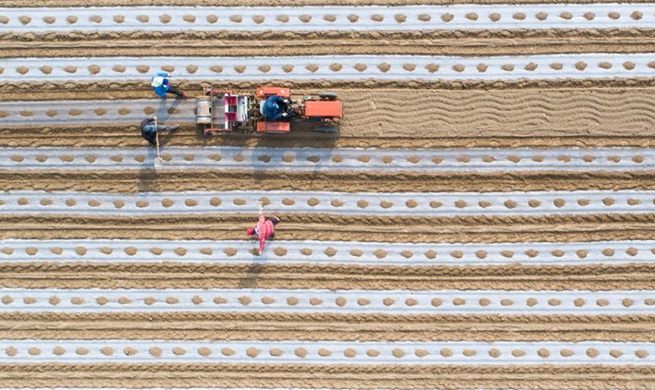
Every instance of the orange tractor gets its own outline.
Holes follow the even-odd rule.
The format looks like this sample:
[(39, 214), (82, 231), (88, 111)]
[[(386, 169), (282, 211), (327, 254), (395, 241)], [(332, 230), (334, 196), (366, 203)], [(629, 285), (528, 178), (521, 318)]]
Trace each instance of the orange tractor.
[(286, 88), (274, 87), (259, 87), (254, 95), (234, 94), (230, 91), (223, 91), (210, 88), (204, 88), (204, 96), (197, 99), (196, 118), (196, 123), (202, 127), (205, 136), (238, 131), (242, 132), (275, 133), (280, 134), (289, 132), (295, 123), (315, 123), (314, 130), (327, 133), (334, 133), (338, 131), (339, 121), (342, 117), (342, 103), (335, 92), (320, 92), (317, 97), (303, 96), (301, 100), (292, 100), (290, 90)]

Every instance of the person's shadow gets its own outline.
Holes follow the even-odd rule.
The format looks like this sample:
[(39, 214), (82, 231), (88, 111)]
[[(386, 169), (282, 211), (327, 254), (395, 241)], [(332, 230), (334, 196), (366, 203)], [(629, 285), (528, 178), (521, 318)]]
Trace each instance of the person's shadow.
[(250, 252), (253, 256), (253, 261), (249, 264), (244, 277), (239, 280), (238, 288), (258, 288), (258, 278), (268, 261), (268, 252), (273, 249), (270, 247), (271, 241), (267, 242), (267, 247), (262, 255), (257, 255), (259, 244), (259, 240), (250, 240), (257, 245), (251, 249)]
[[(158, 124), (165, 125), (170, 125), (166, 122), (171, 118), (171, 114), (176, 111), (179, 105), (183, 104), (183, 99), (176, 99), (169, 98), (161, 100), (155, 114), (158, 118)], [(174, 136), (175, 131), (167, 131), (159, 134), (160, 146), (169, 142)]]
[[(149, 144), (146, 157), (137, 175), (138, 187), (138, 192), (152, 192), (159, 191), (159, 187), (157, 181), (159, 173), (155, 170), (154, 163), (156, 156), (156, 148)], [(171, 119), (171, 115), (183, 101), (182, 99), (161, 99), (157, 108), (154, 114), (158, 117), (157, 123), (160, 125), (166, 125), (169, 119)], [(160, 153), (161, 151), (161, 146), (167, 143), (175, 135), (173, 131), (159, 132)]]
[(138, 192), (155, 192), (159, 190), (159, 186), (157, 182), (157, 178), (158, 176), (154, 166), (156, 155), (156, 151), (155, 147), (149, 147), (147, 149), (147, 155), (138, 172), (137, 177)]

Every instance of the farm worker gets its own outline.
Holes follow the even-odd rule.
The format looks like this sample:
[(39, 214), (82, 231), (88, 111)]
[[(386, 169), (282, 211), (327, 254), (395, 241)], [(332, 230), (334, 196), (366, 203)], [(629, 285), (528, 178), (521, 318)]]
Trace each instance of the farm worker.
[(262, 112), (265, 117), (270, 121), (277, 121), (288, 118), (290, 116), (287, 112), (288, 106), (290, 102), (288, 99), (275, 95), (268, 97), (264, 103)]
[(186, 98), (187, 94), (174, 87), (170, 85), (169, 80), (170, 75), (165, 72), (160, 72), (151, 78), (151, 85), (156, 95), (164, 99), (166, 98), (166, 93), (172, 93), (182, 98)]
[(167, 126), (156, 124), (157, 117), (156, 116), (143, 120), (140, 125), (142, 137), (146, 140), (152, 145), (156, 145), (156, 137), (157, 131), (166, 131), (175, 130), (179, 128), (179, 126)]
[(260, 202), (259, 207), (259, 220), (254, 228), (250, 228), (246, 231), (249, 236), (256, 236), (259, 241), (259, 255), (263, 255), (262, 254), (265, 248), (266, 240), (274, 239), (275, 233), (274, 228), (280, 221), (279, 217), (273, 216), (267, 218), (263, 215), (262, 205)]

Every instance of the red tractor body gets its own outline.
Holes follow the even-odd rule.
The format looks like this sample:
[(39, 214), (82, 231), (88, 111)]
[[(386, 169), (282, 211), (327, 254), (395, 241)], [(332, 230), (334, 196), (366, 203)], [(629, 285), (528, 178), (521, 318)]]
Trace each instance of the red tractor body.
[[(336, 92), (320, 92), (317, 97), (305, 96), (299, 101), (291, 100), (291, 92), (288, 88), (276, 87), (259, 87), (254, 95), (234, 94), (230, 91), (225, 91), (208, 88), (204, 90), (205, 96), (197, 98), (196, 122), (203, 127), (205, 135), (209, 135), (237, 131), (255, 131), (259, 133), (287, 133), (291, 131), (294, 123), (307, 122), (318, 122), (317, 131), (333, 133), (338, 131), (338, 120), (343, 117), (342, 104), (337, 98)], [(285, 101), (284, 114), (276, 120), (272, 120), (264, 115), (264, 102), (273, 96), (280, 97), (279, 101)]]

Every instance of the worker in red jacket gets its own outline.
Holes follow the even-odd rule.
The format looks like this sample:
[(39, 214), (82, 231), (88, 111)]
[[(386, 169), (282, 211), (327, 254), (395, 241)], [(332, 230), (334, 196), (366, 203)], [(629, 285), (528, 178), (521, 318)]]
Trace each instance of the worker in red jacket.
[(268, 218), (264, 217), (262, 205), (260, 202), (259, 207), (259, 220), (254, 228), (247, 229), (247, 234), (250, 236), (257, 236), (260, 244), (258, 255), (262, 255), (265, 248), (266, 240), (274, 239), (275, 233), (274, 228), (280, 221), (279, 217), (273, 216)]

